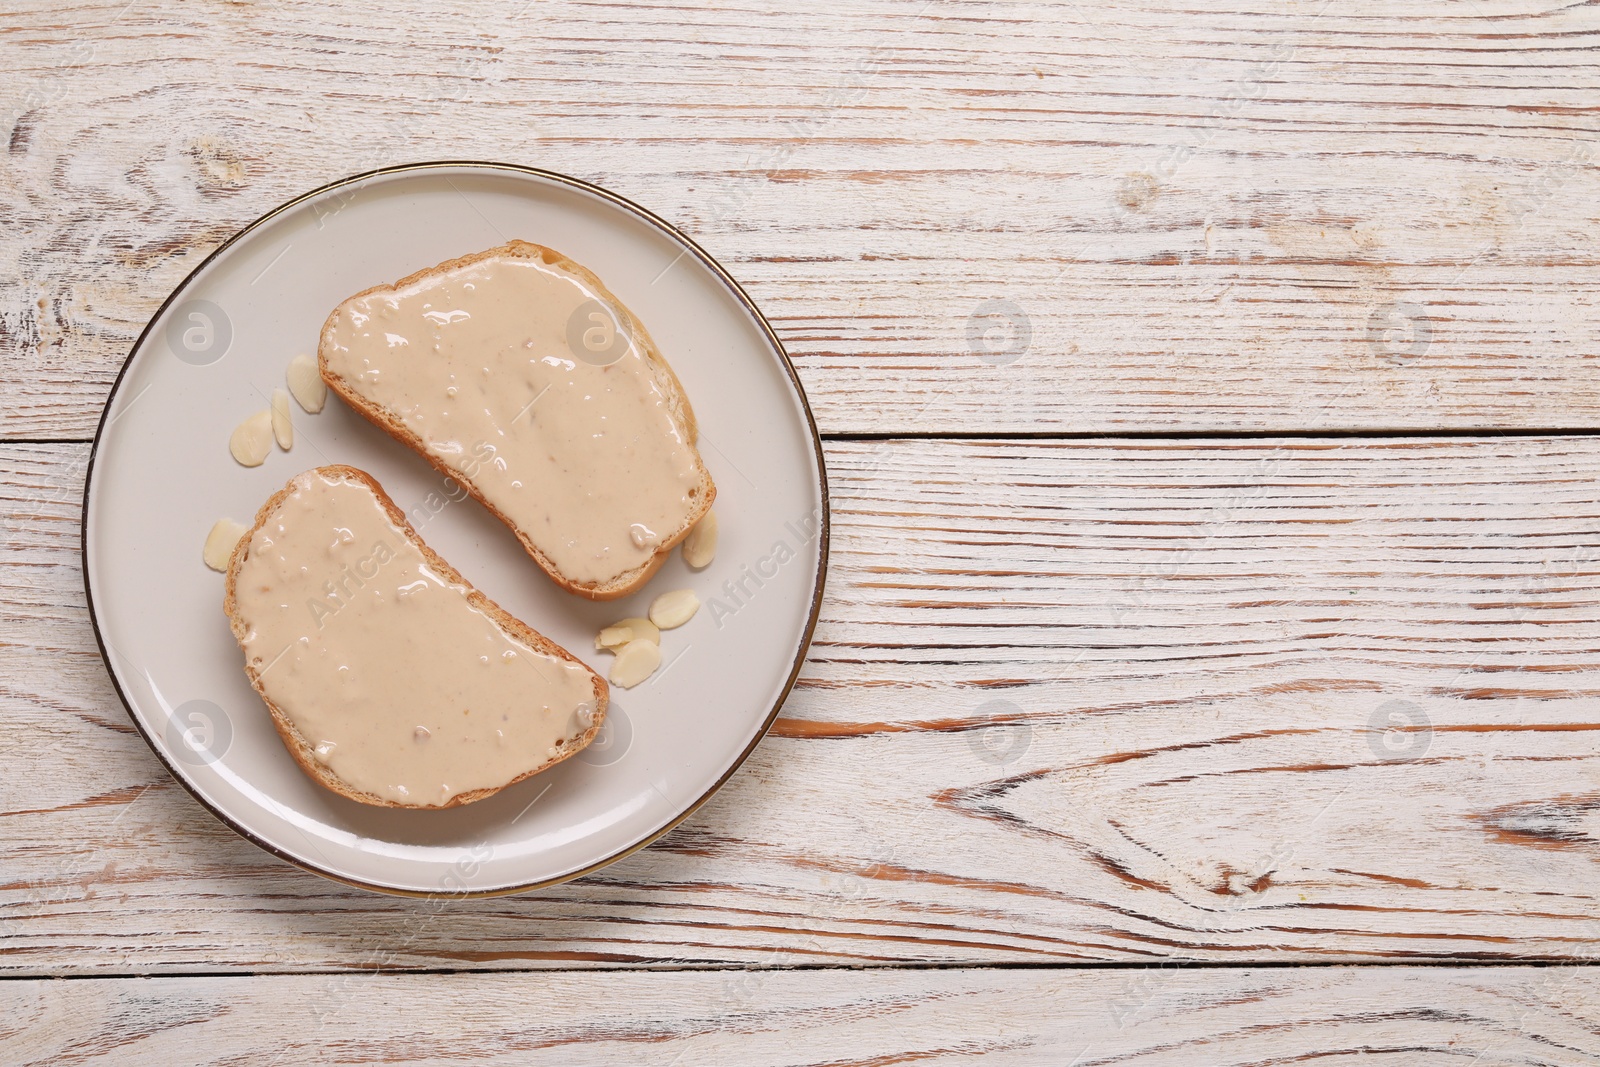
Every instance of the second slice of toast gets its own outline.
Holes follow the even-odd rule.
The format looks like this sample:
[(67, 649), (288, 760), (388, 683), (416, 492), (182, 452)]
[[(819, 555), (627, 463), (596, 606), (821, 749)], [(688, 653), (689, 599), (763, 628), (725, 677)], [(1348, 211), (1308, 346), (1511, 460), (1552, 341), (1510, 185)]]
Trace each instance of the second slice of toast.
[(311, 779), (351, 799), (379, 807), (449, 808), (480, 799), (577, 754), (593, 740), (607, 715), (608, 685), (572, 655), (489, 600), (424, 543), (373, 478), (354, 467), (331, 465), (303, 472), (267, 501), (231, 556), (224, 607), (245, 659), (246, 675), (265, 703), (288, 752)]

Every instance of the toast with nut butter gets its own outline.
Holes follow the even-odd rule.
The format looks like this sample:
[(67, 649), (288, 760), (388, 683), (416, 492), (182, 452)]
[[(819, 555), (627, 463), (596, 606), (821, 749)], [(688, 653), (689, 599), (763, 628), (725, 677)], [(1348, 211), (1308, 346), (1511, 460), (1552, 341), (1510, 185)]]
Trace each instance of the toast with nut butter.
[(448, 261), (345, 299), (329, 316), (320, 335), (318, 362), (324, 381), (358, 412), (454, 479), (509, 527), (539, 566), (567, 591), (598, 601), (624, 596), (640, 588), (711, 507), (717, 489), (697, 449), (695, 418), (684, 389), (642, 324), (593, 272), (552, 249), (522, 241)]
[(607, 715), (608, 684), (564, 649), (517, 619), (476, 589), (420, 539), (404, 515), (370, 475), (353, 467), (332, 464), (301, 473), (267, 501), (228, 561), (225, 607), (252, 685), (264, 700), (288, 752), (310, 778), (352, 800), (384, 807), (447, 808), (479, 800), (569, 758), (591, 743)]

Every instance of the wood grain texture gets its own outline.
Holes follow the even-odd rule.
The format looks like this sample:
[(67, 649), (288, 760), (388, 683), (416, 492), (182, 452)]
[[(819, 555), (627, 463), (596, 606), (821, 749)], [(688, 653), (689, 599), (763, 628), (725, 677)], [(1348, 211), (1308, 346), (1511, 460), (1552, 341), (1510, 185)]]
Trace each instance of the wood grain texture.
[(285, 199), (330, 180), (385, 164), (434, 158), (487, 158), (546, 167), (600, 182), (681, 224), (744, 280), (792, 349), (824, 430), (882, 432), (1551, 427), (1600, 425), (1600, 169), (1594, 85), (1600, 73), (1600, 8), (1588, 2), (1484, 0), (1463, 4), (1345, 0), (1059, 3), (935, 0), (833, 0), (803, 13), (721, 0), (695, 5), (537, 0), (477, 13), (435, 0), (394, 0), (383, 16), (302, 0), (238, 4), (78, 0), (9, 12), (0, 31), (0, 175), (0, 437), (86, 438), (121, 359), (162, 298), (229, 233)]
[(76, 539), (83, 445), (9, 445), (0, 450), (0, 491), (7, 514), (0, 572), (0, 968), (16, 976), (256, 970), (941, 963), (1585, 958), (1600, 945), (1594, 870), (1600, 855), (1600, 633), (1599, 441), (1586, 438), (1031, 442), (833, 442), (828, 452), (836, 528), (828, 593), (812, 654), (774, 732), (716, 799), (656, 846), (581, 881), (528, 897), (446, 903), (397, 900), (345, 889), (277, 862), (222, 828), (167, 777), (130, 726), (100, 666), (82, 601)]
[(1093, 971), (1046, 969), (874, 973), (823, 971), (391, 976), (307, 975), (243, 978), (110, 979), (0, 982), (0, 1046), (14, 1065), (312, 1063), (650, 1065), (759, 1065), (1016, 1064), (1246, 1067), (1300, 1063), (1564, 1067), (1600, 1063), (1600, 978), (1591, 967), (1359, 968)]

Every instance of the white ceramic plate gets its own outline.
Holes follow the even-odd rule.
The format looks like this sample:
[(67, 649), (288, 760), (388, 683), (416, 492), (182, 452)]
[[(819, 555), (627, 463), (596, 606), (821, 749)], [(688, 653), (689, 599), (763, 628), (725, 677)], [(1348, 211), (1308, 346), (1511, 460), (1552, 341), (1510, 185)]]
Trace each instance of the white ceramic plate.
[[(146, 741), (180, 781), (230, 827), (277, 855), (348, 884), (401, 893), (498, 893), (536, 888), (585, 873), (650, 843), (708, 798), (754, 748), (792, 686), (816, 620), (827, 553), (826, 489), (818, 439), (803, 393), (777, 338), (745, 293), (709, 256), (666, 223), (613, 194), (560, 175), (495, 164), (442, 163), (391, 168), (342, 181), (297, 199), (252, 224), (201, 265), (168, 300), (138, 340), (110, 396), (92, 455), (84, 508), (85, 579), (90, 608), (112, 679)], [(321, 323), (344, 296), (515, 237), (551, 246), (591, 268), (640, 317), (679, 376), (699, 417), (702, 453), (718, 485), (719, 553), (707, 571), (690, 573), (677, 552), (641, 593), (602, 605), (563, 593), (529, 560), (509, 531), (470, 498), (452, 500), (446, 482), (421, 459), (332, 398), (317, 417), (295, 410), (296, 443), (252, 470), (235, 464), (226, 447), (232, 427), (265, 404), (296, 352), (314, 353)], [(605, 730), (587, 752), (484, 801), (445, 811), (382, 810), (348, 801), (309, 781), (287, 754), (242, 670), (242, 659), (222, 611), (223, 577), (203, 566), (200, 547), (213, 521), (225, 515), (247, 524), (267, 498), (300, 470), (344, 462), (371, 472), (413, 519), (424, 539), (486, 594), (605, 674), (610, 656), (591, 651), (599, 626), (643, 611), (654, 594), (679, 587), (696, 588), (705, 606), (686, 627), (663, 634), (664, 665), (647, 684), (614, 694)]]

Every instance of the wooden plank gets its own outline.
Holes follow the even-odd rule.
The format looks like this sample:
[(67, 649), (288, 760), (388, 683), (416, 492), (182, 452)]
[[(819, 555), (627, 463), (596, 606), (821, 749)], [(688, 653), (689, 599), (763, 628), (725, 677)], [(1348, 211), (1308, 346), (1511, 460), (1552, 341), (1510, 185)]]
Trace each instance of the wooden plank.
[(220, 827), (168, 778), (128, 724), (99, 663), (82, 600), (76, 539), (83, 445), (0, 447), (0, 494), (10, 518), (0, 563), (0, 883), (0, 968), (19, 975), (346, 968), (505, 968), (669, 964), (1059, 963), (1088, 960), (1573, 959), (1600, 945), (1594, 865), (1600, 854), (1600, 607), (1600, 441), (1584, 438), (833, 443), (828, 452), (835, 520), (833, 567), (813, 653), (775, 731), (719, 796), (660, 844), (577, 883), (522, 898), (444, 903), (399, 900), (345, 889), (276, 862)]
[(1593, 89), (1600, 66), (1600, 12), (1594, 5), (1478, 0), (1471, 4), (1332, 2), (1150, 4), (834, 0), (800, 17), (723, 0), (686, 6), (549, 0), (453, 19), (416, 0), (395, 0), (383, 21), (295, 0), (218, 12), (173, 0), (80, 0), (12, 12), (0, 34), (9, 83), (0, 95), (7, 180), (0, 187), (0, 438), (86, 438), (121, 359), (162, 298), (230, 232), (289, 197), (341, 176), (398, 161), (472, 157), (539, 165), (598, 181), (682, 224), (745, 281), (791, 347), (824, 430), (893, 432), (1542, 427), (1600, 426), (1600, 189)]
[(1600, 979), (1591, 967), (1564, 967), (1133, 970), (782, 971), (556, 974), (309, 975), (0, 982), (0, 1039), (10, 1063), (19, 1065), (330, 1062), (434, 1064), (474, 1063), (592, 1065), (627, 1063), (718, 1065), (958, 1064), (1204, 1064), (1221, 1067), (1304, 1062), (1567, 1066), (1600, 1063), (1595, 1047)]

